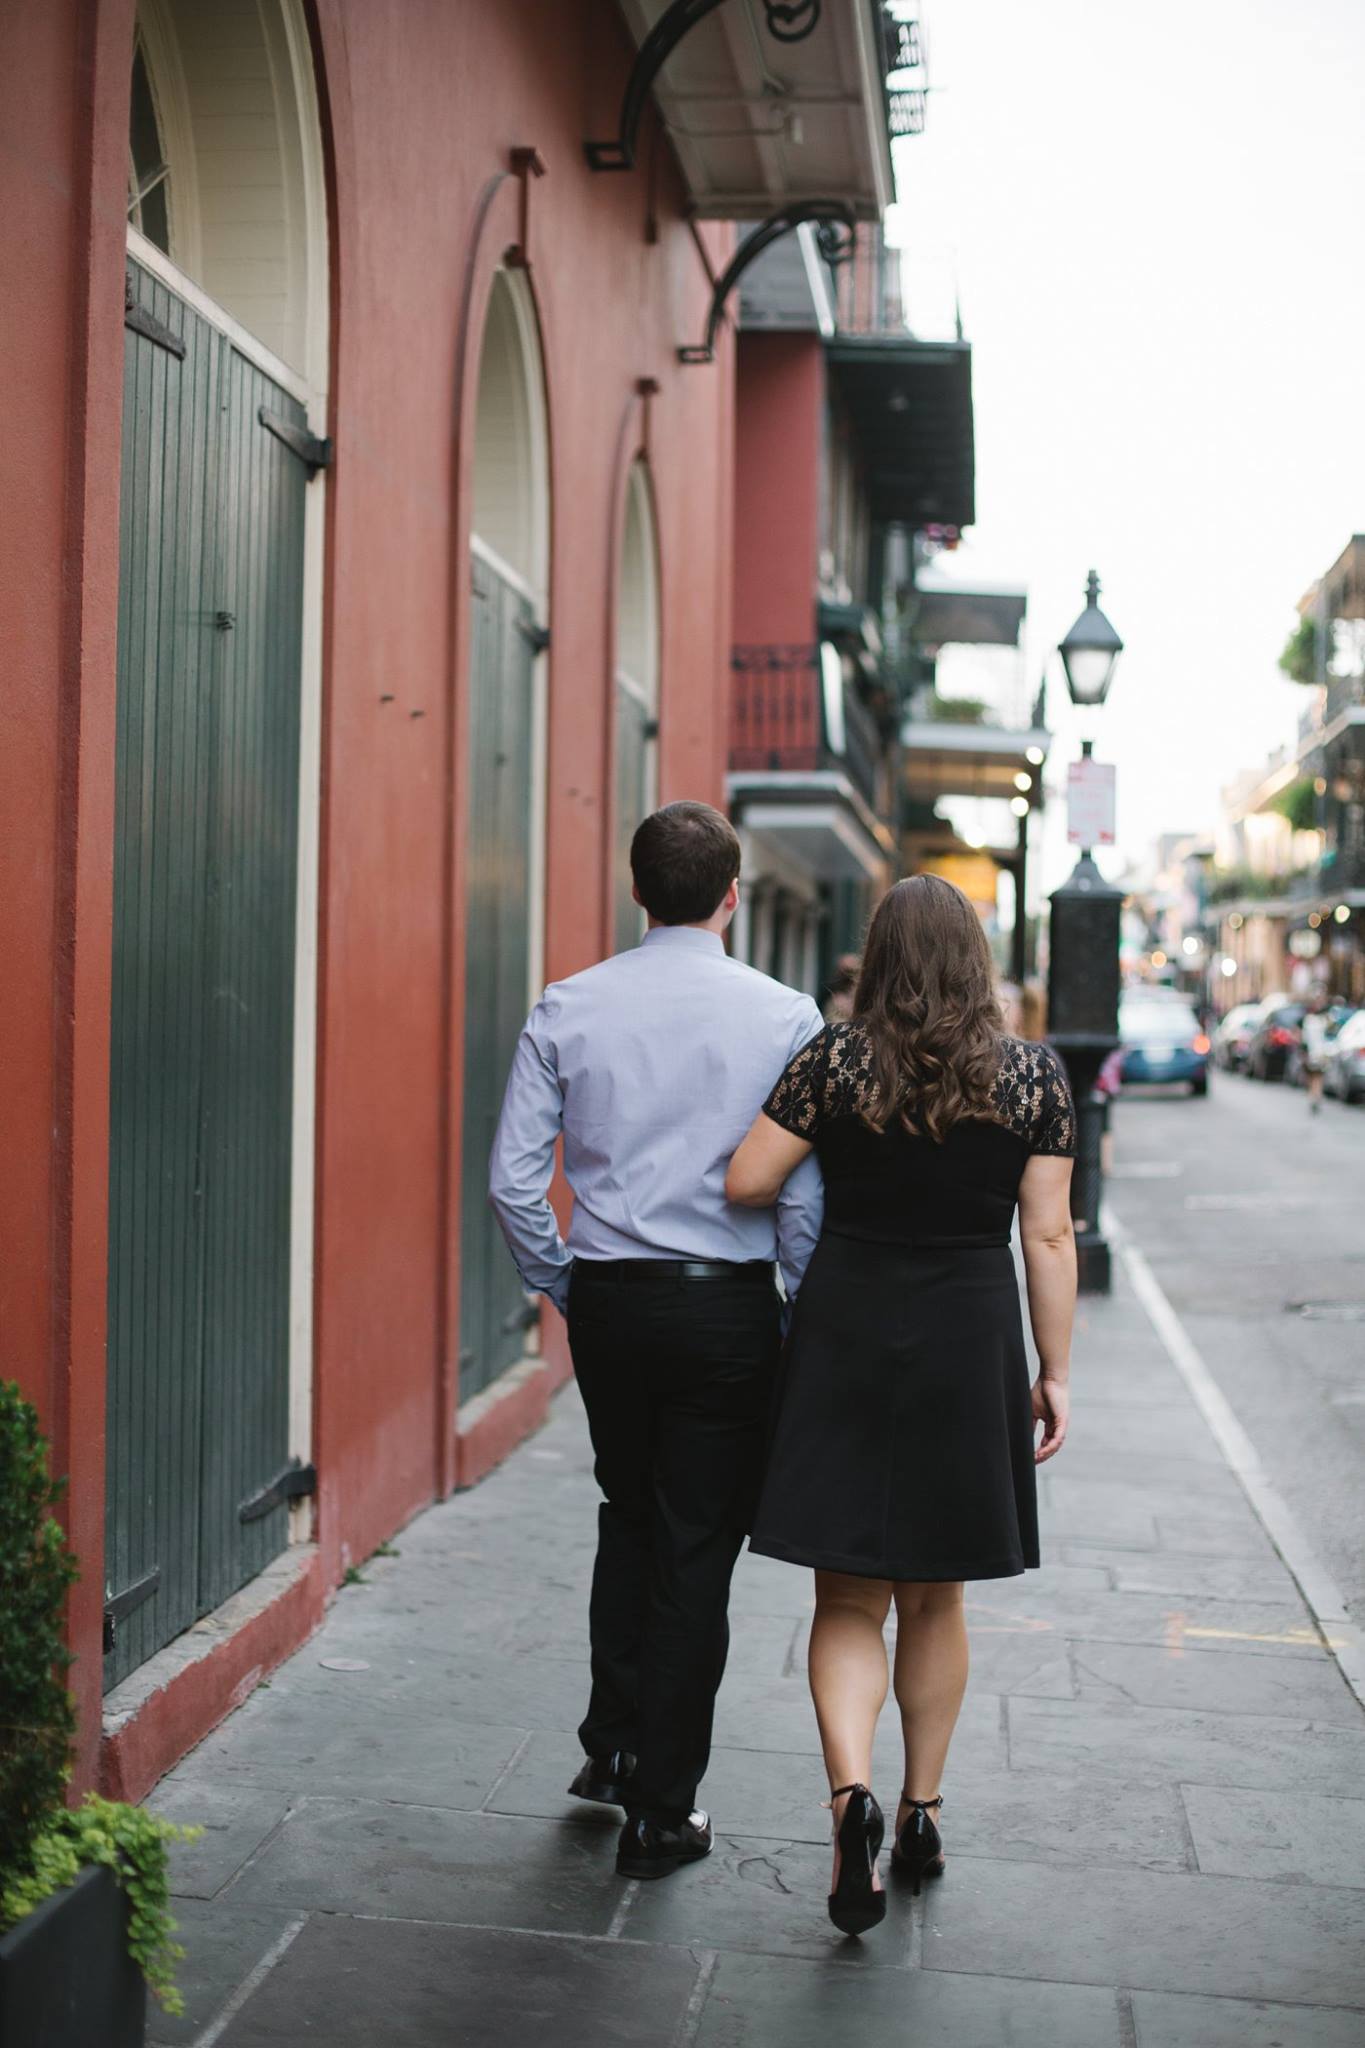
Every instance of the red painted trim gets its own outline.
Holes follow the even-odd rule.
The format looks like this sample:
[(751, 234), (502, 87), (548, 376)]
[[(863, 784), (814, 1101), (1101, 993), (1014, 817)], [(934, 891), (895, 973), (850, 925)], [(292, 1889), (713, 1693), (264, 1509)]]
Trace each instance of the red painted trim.
[(457, 1489), (473, 1486), (503, 1461), (546, 1420), (553, 1395), (572, 1374), (567, 1357), (548, 1355), (541, 1363), (541, 1369), (491, 1404), (471, 1427), (457, 1434), (455, 1464)]
[(98, 1781), (104, 1796), (131, 1801), (142, 1800), (162, 1775), (210, 1733), (232, 1711), (318, 1628), (326, 1607), (326, 1592), (321, 1554), (313, 1550), (307, 1568), (268, 1605), (153, 1694), (126, 1724), (101, 1739)]

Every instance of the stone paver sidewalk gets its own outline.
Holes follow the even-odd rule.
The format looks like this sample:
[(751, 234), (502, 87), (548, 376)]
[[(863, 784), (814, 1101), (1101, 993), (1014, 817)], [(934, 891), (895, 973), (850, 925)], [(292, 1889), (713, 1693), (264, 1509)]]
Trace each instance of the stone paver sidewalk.
[[(803, 1665), (811, 1596), (805, 1572), (746, 1555), (736, 1576), (731, 1663), (720, 1701), (714, 1762), (703, 1792), (720, 1839), (710, 1862), (650, 1886), (616, 1879), (614, 1818), (566, 1799), (586, 1685), (585, 1606), (597, 1501), (580, 1404), (567, 1390), (548, 1427), (481, 1488), (424, 1514), (338, 1598), (323, 1630), (162, 1785), (151, 1803), (208, 1830), (175, 1864), (188, 2017), (152, 2020), (154, 2041), (242, 2048), (315, 2040), (337, 2048), (518, 2048), (549, 2027), (557, 2048), (843, 2048), (843, 2043), (939, 2040), (969, 2048), (1359, 2048), (1365, 2037), (1365, 1717), (1121, 1273), (1112, 1300), (1082, 1305), (1073, 1442), (1044, 1476), (1046, 1569), (969, 1590), (973, 1677), (946, 1779), (948, 1874), (914, 1903), (894, 1886), (887, 1922), (863, 1942), (843, 1942), (826, 1919), (829, 1817)], [(875, 1788), (891, 1804), (901, 1774), (894, 1710), (887, 1706)]]

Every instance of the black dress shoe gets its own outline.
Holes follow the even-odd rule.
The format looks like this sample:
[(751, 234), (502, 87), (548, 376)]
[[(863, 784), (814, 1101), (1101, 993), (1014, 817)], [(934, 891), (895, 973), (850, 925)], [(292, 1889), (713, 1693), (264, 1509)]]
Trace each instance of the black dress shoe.
[(695, 1810), (686, 1820), (676, 1825), (666, 1824), (640, 1817), (627, 1820), (619, 1839), (616, 1868), (618, 1874), (631, 1878), (652, 1879), (670, 1875), (684, 1863), (704, 1858), (713, 1848), (713, 1830), (708, 1816), (703, 1810)]
[(588, 1801), (619, 1806), (626, 1806), (629, 1786), (636, 1764), (635, 1756), (625, 1751), (617, 1751), (606, 1757), (588, 1758), (568, 1788), (568, 1794)]

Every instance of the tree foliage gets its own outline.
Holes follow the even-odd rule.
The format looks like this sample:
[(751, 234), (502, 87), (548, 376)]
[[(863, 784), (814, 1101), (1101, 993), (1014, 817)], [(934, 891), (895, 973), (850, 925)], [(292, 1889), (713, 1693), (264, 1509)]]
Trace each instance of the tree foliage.
[(1311, 616), (1300, 620), (1288, 637), (1279, 658), (1279, 668), (1293, 682), (1310, 686), (1318, 681), (1316, 634), (1315, 623)]

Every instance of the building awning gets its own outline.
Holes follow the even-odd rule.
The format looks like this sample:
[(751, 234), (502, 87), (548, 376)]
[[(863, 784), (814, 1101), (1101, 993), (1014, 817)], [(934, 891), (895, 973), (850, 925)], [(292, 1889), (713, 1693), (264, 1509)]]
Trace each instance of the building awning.
[(839, 336), (825, 344), (831, 382), (848, 413), (863, 464), (872, 519), (879, 523), (900, 522), (914, 529), (932, 525), (962, 527), (974, 521), (974, 433), (971, 378), (971, 345), (966, 342), (924, 342), (907, 335)]
[[(812, 32), (795, 41), (771, 34), (762, 0), (727, 0), (696, 21), (676, 45), (655, 81), (654, 95), (698, 217), (729, 220), (764, 217), (782, 206), (808, 198), (843, 198), (858, 219), (879, 220), (893, 194), (880, 6), (876, 0), (844, 0), (820, 10)], [(669, 0), (621, 0), (622, 12), (637, 48), (673, 9)]]
[(840, 772), (754, 774), (738, 771), (727, 777), (727, 796), (736, 825), (767, 839), (816, 880), (869, 882), (883, 888), (890, 879), (896, 849), (894, 838)]
[(916, 643), (923, 647), (937, 647), (949, 644), (996, 645), (1017, 646), (1027, 607), (1026, 593), (922, 586), (917, 590), (913, 634)]
[(904, 792), (914, 801), (931, 800), (943, 794), (1013, 799), (1019, 792), (1014, 778), (1025, 771), (1037, 779), (1039, 767), (1028, 759), (1030, 749), (1046, 756), (1051, 736), (1043, 729), (1012, 730), (995, 726), (910, 720), (901, 729)]

